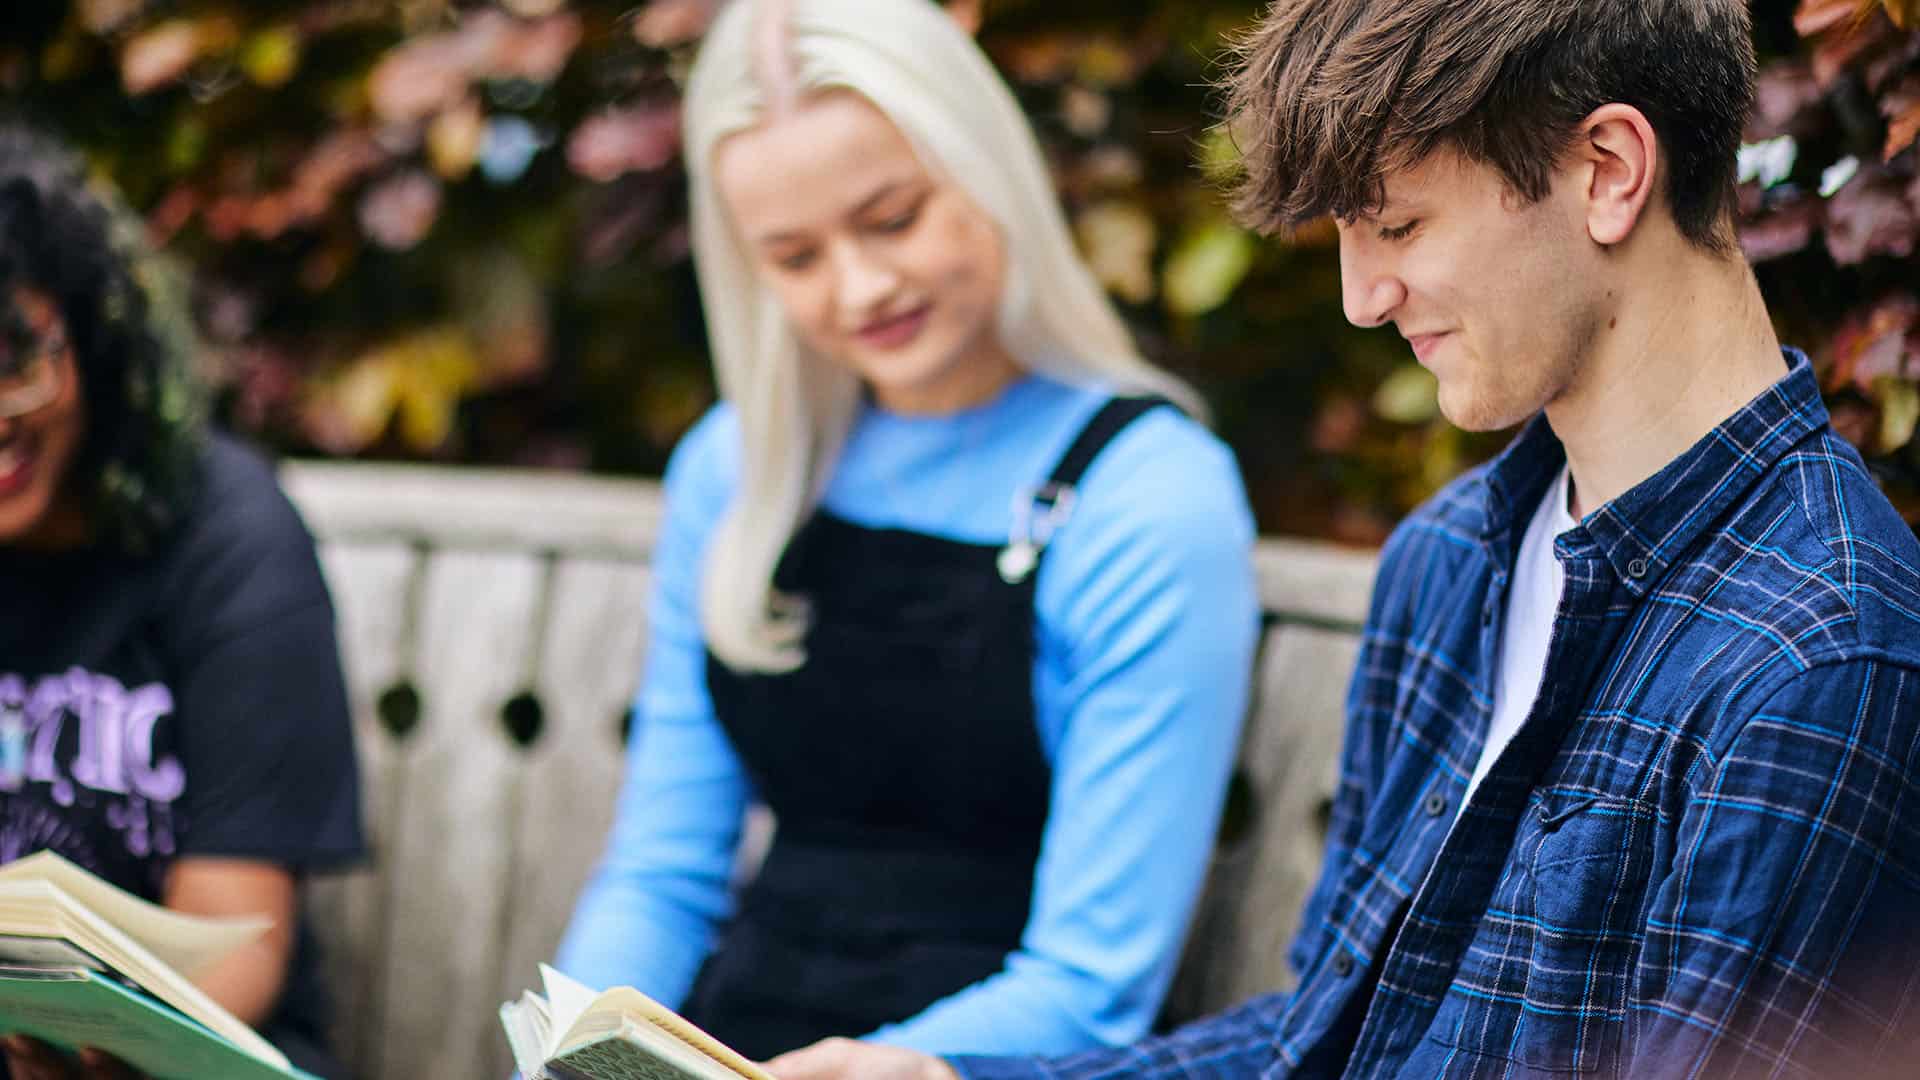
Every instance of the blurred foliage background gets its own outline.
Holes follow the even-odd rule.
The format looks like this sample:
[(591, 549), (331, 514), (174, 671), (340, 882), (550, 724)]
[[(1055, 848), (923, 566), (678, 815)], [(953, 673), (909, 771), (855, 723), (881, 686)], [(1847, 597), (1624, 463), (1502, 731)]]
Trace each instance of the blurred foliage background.
[[(687, 247), (678, 92), (715, 0), (75, 0), (9, 6), (0, 40), (0, 96), (80, 145), (145, 218), (156, 243), (190, 266), (207, 370), (228, 423), (285, 452), (653, 473), (713, 395)], [(1256, 0), (1176, 0), (1132, 6), (1082, 0), (948, 0), (1014, 84), (1046, 146), (1085, 253), (1155, 359), (1195, 382), (1217, 406), (1217, 427), (1239, 454), (1263, 529), (1373, 543), (1417, 500), (1503, 443), (1503, 436), (1466, 436), (1438, 418), (1432, 383), (1391, 330), (1358, 332), (1342, 320), (1332, 228), (1312, 227), (1285, 243), (1258, 240), (1230, 223), (1200, 165), (1231, 163), (1232, 149), (1208, 127), (1224, 41), (1258, 15)], [(1742, 238), (1786, 337), (1816, 354), (1839, 428), (1865, 452), (1908, 519), (1920, 524), (1920, 176), (1920, 0), (1754, 0), (1763, 71), (1759, 106), (1742, 160)]]

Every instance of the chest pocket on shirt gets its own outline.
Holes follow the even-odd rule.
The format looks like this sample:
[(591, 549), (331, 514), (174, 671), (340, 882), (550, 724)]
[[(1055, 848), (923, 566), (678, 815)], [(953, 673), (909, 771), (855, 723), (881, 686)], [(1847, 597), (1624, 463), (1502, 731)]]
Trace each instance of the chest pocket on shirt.
[(1548, 1072), (1589, 1073), (1618, 1063), (1632, 963), (1640, 941), (1655, 818), (1652, 806), (1626, 799), (1535, 794), (1517, 828), (1512, 856), (1430, 1029), (1434, 1038), (1461, 1051)]

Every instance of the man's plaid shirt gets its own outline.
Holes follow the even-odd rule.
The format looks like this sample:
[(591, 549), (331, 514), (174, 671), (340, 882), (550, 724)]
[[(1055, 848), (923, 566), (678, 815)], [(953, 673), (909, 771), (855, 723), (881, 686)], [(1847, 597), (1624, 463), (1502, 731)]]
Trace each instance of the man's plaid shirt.
[(1807, 358), (1790, 350), (1787, 377), (1664, 469), (1556, 539), (1566, 579), (1539, 698), (1525, 724), (1454, 823), (1489, 725), (1505, 591), (1519, 538), (1565, 455), (1541, 418), (1498, 459), (1455, 483), (1402, 524), (1385, 548), (1350, 700), (1341, 778), (1324, 864), (1290, 955), (1300, 985), (1136, 1046), (1051, 1060), (956, 1058), (968, 1077), (1500, 1077), (1593, 1074), (1611, 1077), (1920, 1076), (1920, 570), (1920, 545), (1877, 489), (1857, 454), (1833, 433)]

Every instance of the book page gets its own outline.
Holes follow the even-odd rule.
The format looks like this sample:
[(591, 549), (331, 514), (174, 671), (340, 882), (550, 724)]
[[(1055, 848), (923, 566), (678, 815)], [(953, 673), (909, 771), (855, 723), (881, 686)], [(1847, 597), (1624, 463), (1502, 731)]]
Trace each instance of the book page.
[(113, 924), (173, 969), (190, 978), (261, 935), (272, 926), (272, 920), (261, 916), (213, 918), (187, 915), (153, 904), (110, 884), (52, 852), (46, 850), (0, 866), (0, 882), (47, 881)]
[(551, 1057), (557, 1049), (560, 1039), (593, 1005), (597, 996), (593, 989), (550, 966), (542, 963), (539, 968), (545, 993), (546, 1018), (548, 1023), (548, 1037), (543, 1056)]

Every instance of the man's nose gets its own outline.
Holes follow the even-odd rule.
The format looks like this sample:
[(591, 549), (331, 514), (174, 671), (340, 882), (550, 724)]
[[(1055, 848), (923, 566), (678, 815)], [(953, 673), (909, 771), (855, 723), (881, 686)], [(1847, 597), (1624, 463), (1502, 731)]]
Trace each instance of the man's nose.
[(1367, 239), (1355, 235), (1355, 228), (1342, 228), (1340, 235), (1341, 282), (1344, 314), (1351, 324), (1364, 328), (1382, 325), (1405, 300), (1405, 286)]

